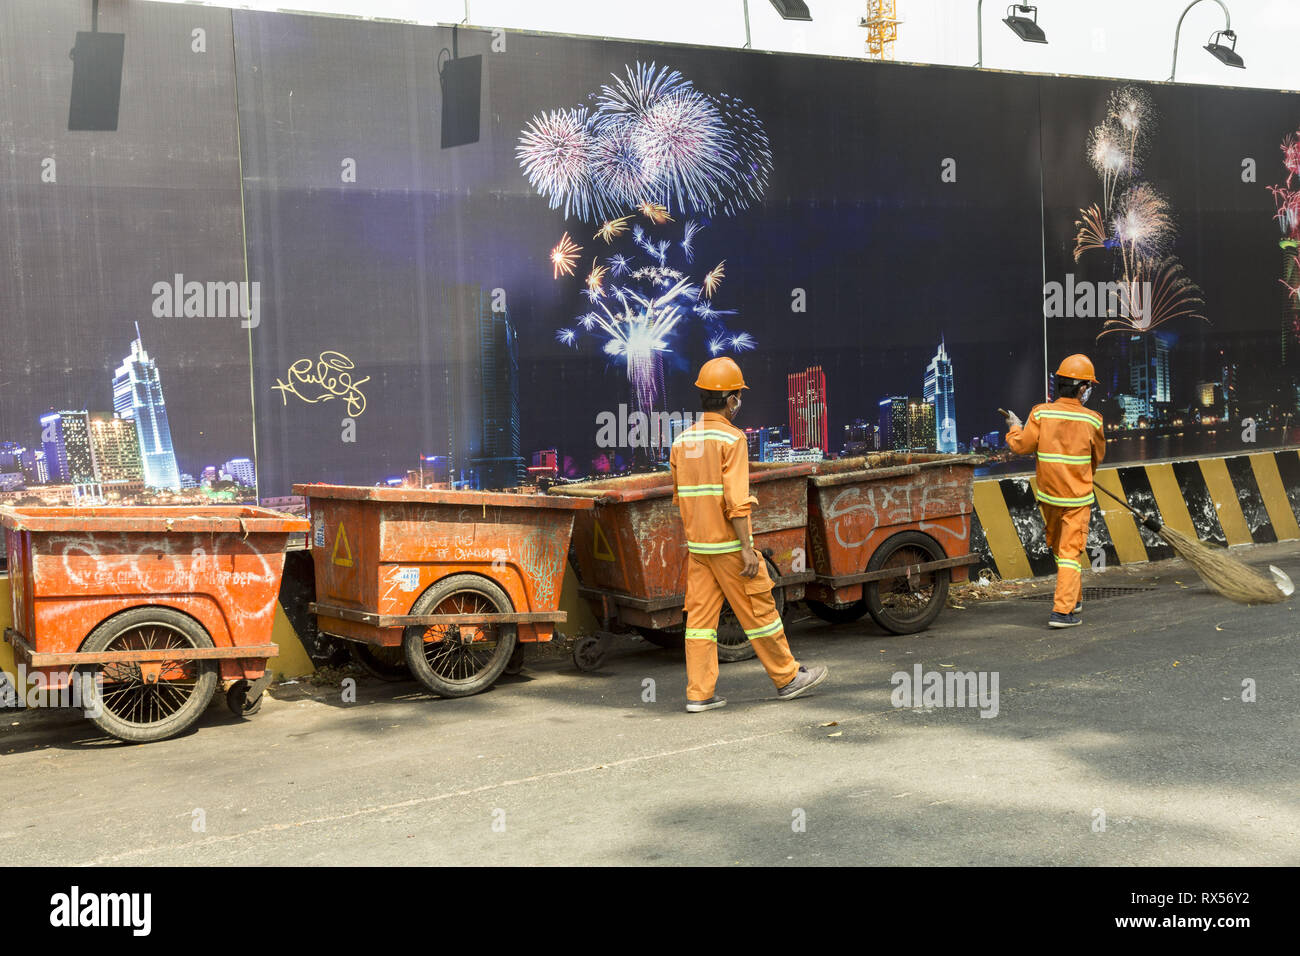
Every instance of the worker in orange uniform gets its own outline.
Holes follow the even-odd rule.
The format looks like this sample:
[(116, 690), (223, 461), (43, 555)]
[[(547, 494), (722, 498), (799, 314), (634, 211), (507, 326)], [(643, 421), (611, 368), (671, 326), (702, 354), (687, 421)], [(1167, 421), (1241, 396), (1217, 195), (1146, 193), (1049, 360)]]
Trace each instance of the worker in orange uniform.
[(1094, 493), (1093, 476), (1105, 453), (1102, 416), (1084, 407), (1096, 382), (1094, 366), (1086, 355), (1076, 354), (1064, 358), (1056, 373), (1056, 401), (1034, 406), (1025, 425), (1011, 412), (1007, 418), (1007, 446), (1018, 454), (1037, 453), (1036, 494), (1046, 524), (1046, 539), (1057, 564), (1057, 583), (1049, 626), (1057, 629), (1081, 624), (1081, 558), (1085, 551)]
[(684, 524), (688, 553), (686, 595), (685, 648), (688, 683), (686, 711), (694, 713), (724, 707), (726, 700), (714, 694), (718, 675), (717, 627), (724, 598), (730, 606), (782, 699), (794, 699), (826, 679), (827, 667), (804, 668), (792, 656), (772, 594), (773, 583), (755, 547), (749, 515), (757, 500), (749, 491), (748, 445), (745, 434), (731, 423), (742, 405), (740, 391), (746, 387), (740, 368), (731, 358), (719, 357), (704, 363), (695, 384), (701, 391), (702, 415), (673, 441), (670, 457), (675, 497)]

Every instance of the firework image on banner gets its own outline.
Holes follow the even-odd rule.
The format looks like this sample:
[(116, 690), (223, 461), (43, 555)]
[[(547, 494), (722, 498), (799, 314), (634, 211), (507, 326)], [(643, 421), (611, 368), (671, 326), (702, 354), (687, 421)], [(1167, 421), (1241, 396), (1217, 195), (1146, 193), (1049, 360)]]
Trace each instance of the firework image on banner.
[[(754, 459), (797, 460), (884, 447), (960, 449), (1000, 442), (999, 406), (1009, 382), (1026, 394), (1043, 381), (1036, 79), (888, 68), (862, 83), (864, 64), (511, 33), (505, 52), (494, 52), (487, 32), (459, 31), (459, 54), (483, 56), (483, 132), (479, 142), (441, 150), (436, 63), (451, 46), (450, 31), (237, 11), (235, 22), (251, 277), (277, 277), (253, 346), (263, 493), (283, 493), (292, 481), (409, 482), (455, 487), (502, 487), (662, 466), (674, 431), (700, 412), (694, 374), (709, 357), (726, 354), (740, 361), (750, 384), (743, 415)], [(353, 417), (323, 386), (330, 380), (364, 391), (365, 413)], [(348, 357), (347, 380), (319, 371), (326, 351)], [(345, 159), (355, 160), (355, 183), (338, 176)]]
[(192, 31), (201, 30), (215, 49), (230, 49), (230, 15), (217, 10), (184, 10), (166, 5), (119, 4), (100, 12), (100, 29), (126, 35), (123, 87), (115, 130), (69, 131), (70, 48), (79, 31), (89, 30), (89, 6), (17, 0), (0, 8), (0, 58), (7, 79), (0, 93), (0, 135), (7, 153), (0, 176), (0, 254), (8, 268), (0, 288), (0, 384), (0, 504), (47, 505), (222, 504), (257, 501), (246, 326), (256, 320), (257, 293), (245, 285), (233, 66), (228, 55), (159, 57), (158, 50), (189, 47)]
[(1047, 342), (1052, 356), (1083, 350), (1095, 358), (1100, 383), (1091, 402), (1107, 421), (1108, 457), (1121, 461), (1246, 452), (1300, 442), (1300, 336), (1296, 292), (1296, 128), (1300, 123), (1300, 98), (1292, 94), (1086, 80), (1061, 80), (1043, 84)]

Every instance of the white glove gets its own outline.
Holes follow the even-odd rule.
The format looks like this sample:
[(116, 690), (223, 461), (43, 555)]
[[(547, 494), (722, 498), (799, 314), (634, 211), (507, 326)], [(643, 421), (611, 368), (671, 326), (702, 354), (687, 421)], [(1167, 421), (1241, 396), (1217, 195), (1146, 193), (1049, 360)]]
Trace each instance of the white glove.
[(1006, 421), (1007, 426), (1009, 430), (1022, 427), (1022, 423), (1018, 416), (1013, 412), (1008, 414)]

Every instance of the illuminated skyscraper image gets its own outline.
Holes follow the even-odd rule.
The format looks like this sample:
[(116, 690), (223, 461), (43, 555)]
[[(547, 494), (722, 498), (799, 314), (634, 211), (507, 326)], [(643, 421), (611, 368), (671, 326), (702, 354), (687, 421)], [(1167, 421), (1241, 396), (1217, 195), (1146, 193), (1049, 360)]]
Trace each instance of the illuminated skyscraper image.
[(937, 450), (942, 453), (957, 453), (954, 382), (952, 362), (946, 351), (945, 343), (942, 339), (939, 348), (927, 367), (925, 373), (923, 399), (933, 405)]
[(137, 323), (137, 337), (131, 342), (131, 353), (117, 369), (113, 379), (114, 409), (118, 417), (134, 421), (139, 444), (145, 486), (157, 489), (181, 490), (181, 483), (156, 361), (144, 350)]
[(790, 438), (792, 448), (817, 448), (825, 452), (829, 451), (825, 373), (821, 366), (812, 366), (801, 372), (788, 374), (788, 391)]

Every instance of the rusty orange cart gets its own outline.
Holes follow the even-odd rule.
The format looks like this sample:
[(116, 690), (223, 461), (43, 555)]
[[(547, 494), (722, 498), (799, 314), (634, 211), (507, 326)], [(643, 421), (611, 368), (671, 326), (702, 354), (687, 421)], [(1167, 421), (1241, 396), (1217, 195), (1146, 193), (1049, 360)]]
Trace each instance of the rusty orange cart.
[[(598, 667), (616, 630), (633, 629), (650, 641), (664, 647), (681, 646), (684, 640), (684, 610), (687, 548), (678, 510), (672, 501), (672, 478), (666, 471), (553, 487), (550, 493), (589, 498), (597, 507), (577, 515), (573, 541), (581, 593), (602, 625), (602, 632), (579, 641), (574, 650), (575, 663), (584, 671)], [(751, 518), (755, 544), (767, 561), (778, 611), (803, 596), (803, 585), (814, 577), (803, 561), (807, 516), (807, 481), (812, 465), (750, 462), (751, 488), (760, 501)], [(723, 662), (753, 658), (754, 652), (730, 609), (724, 604), (718, 631), (718, 655)]]
[(806, 587), (806, 603), (816, 615), (835, 624), (853, 621), (868, 613), (883, 628), (897, 635), (917, 632), (931, 625), (944, 606), (950, 580), (965, 581), (977, 557), (969, 553), (974, 471), (985, 459), (970, 455), (889, 453), (818, 463), (808, 482), (808, 540), (816, 579)]
[(590, 500), (509, 493), (299, 484), (292, 491), (306, 497), (317, 598), (310, 606), (321, 632), (351, 643), (359, 661), (385, 677), (403, 661), (408, 671), (431, 691), (443, 697), (464, 697), (488, 689), (514, 660), (520, 643), (549, 641), (567, 615), (558, 608), (574, 515), (592, 507)]
[(176, 735), (192, 725), (208, 706), (219, 680), (230, 683), (226, 703), (241, 717), (257, 711), (270, 675), (265, 662), (279, 653), (271, 635), (288, 537), (307, 528), (305, 520), (258, 507), (0, 507), (0, 521), (6, 532), (14, 627), (5, 630), (19, 664), (43, 675), (49, 689), (82, 691), (82, 708), (100, 729), (122, 740), (144, 743)]

